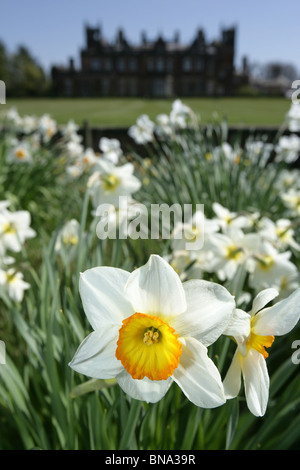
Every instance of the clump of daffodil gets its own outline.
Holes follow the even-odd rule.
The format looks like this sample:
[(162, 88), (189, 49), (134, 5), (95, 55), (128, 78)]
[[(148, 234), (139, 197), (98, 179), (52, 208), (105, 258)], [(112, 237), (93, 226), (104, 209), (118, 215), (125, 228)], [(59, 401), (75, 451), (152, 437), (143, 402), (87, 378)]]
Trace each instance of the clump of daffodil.
[(104, 379), (116, 378), (117, 382), (126, 393), (135, 399), (156, 402), (164, 396), (173, 382), (177, 383), (189, 400), (200, 407), (211, 408), (222, 405), (225, 401), (222, 383), (218, 369), (208, 356), (207, 349), (223, 332), (230, 321), (235, 305), (234, 298), (223, 286), (207, 281), (193, 280), (182, 283), (179, 277), (172, 267), (158, 255), (151, 255), (149, 261), (143, 266), (130, 273), (119, 268), (107, 267), (98, 267), (90, 269), (81, 274), (80, 283), (80, 293), (86, 315), (94, 331), (82, 342), (70, 363), (71, 369), (90, 377)]

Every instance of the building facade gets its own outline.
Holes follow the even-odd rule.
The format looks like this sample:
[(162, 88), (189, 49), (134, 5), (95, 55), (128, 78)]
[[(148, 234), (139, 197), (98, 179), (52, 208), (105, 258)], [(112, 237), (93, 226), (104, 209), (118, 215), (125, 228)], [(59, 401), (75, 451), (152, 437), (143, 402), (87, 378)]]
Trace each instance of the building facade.
[(203, 31), (199, 29), (189, 45), (181, 44), (177, 33), (172, 41), (165, 41), (161, 36), (153, 41), (148, 40), (145, 34), (142, 34), (140, 44), (134, 45), (128, 42), (122, 30), (118, 32), (117, 39), (112, 43), (107, 42), (101, 33), (100, 28), (85, 27), (86, 46), (80, 52), (80, 67), (75, 68), (73, 58), (67, 67), (52, 66), (52, 78), (54, 91), (57, 96), (80, 96), (85, 97), (96, 96), (145, 97), (206, 96), (225, 96), (234, 94), (234, 68), (235, 32), (234, 28), (222, 30), (220, 39), (209, 43), (205, 39)]

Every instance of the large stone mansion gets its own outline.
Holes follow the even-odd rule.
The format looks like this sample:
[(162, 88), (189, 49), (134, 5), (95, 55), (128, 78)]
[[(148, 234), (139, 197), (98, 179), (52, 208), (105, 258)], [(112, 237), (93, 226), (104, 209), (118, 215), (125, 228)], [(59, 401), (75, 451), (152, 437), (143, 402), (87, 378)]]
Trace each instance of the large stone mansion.
[(118, 33), (116, 41), (110, 43), (102, 36), (100, 28), (93, 28), (89, 26), (85, 27), (86, 43), (80, 54), (80, 68), (76, 68), (72, 58), (67, 67), (52, 66), (52, 78), (55, 94), (59, 96), (96, 96), (149, 97), (200, 96), (226, 96), (234, 94), (234, 74), (235, 32), (234, 28), (222, 30), (220, 39), (207, 43), (203, 30), (199, 29), (190, 44), (181, 44), (177, 33), (172, 40), (166, 41), (160, 35), (156, 40), (150, 41), (143, 33), (139, 45), (131, 44), (126, 38), (122, 29)]

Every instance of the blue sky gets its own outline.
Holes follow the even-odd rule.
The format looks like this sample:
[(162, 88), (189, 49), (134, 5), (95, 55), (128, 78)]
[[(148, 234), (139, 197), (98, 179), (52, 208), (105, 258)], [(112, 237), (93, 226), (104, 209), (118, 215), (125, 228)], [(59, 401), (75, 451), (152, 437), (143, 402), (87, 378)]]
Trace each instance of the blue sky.
[(209, 41), (218, 38), (223, 27), (237, 26), (236, 66), (240, 66), (242, 57), (246, 55), (250, 61), (262, 63), (276, 60), (294, 64), (300, 73), (299, 21), (300, 15), (300, 0), (254, 0), (250, 1), (240, 0), (213, 0), (209, 1), (197, 0), (94, 0), (0, 0), (0, 40), (4, 41), (9, 51), (13, 52), (19, 44), (26, 45), (41, 64), (48, 70), (52, 64), (66, 64), (72, 55), (78, 64), (80, 48), (84, 47), (84, 24), (94, 26), (101, 25), (103, 34), (107, 40), (114, 40), (118, 29), (122, 27), (128, 40), (133, 43), (139, 43), (142, 31), (146, 31), (148, 37), (154, 40), (160, 33), (167, 39), (173, 38), (175, 31), (179, 31), (181, 43), (186, 43), (193, 39), (198, 28), (203, 28)]

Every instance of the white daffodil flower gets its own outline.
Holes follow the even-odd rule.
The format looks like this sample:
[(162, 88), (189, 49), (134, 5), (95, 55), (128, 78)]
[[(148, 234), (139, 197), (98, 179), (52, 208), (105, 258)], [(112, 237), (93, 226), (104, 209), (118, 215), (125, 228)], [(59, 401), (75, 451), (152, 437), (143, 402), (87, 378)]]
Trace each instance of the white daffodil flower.
[(146, 114), (140, 116), (137, 120), (135, 125), (131, 126), (128, 131), (128, 135), (138, 144), (145, 144), (153, 141), (154, 137), (154, 133), (155, 125)]
[(83, 173), (83, 166), (76, 162), (76, 164), (66, 166), (66, 175), (67, 175), (69, 179), (74, 180), (78, 179)]
[(296, 265), (290, 260), (291, 256), (291, 251), (280, 252), (272, 245), (268, 242), (262, 243), (262, 249), (257, 254), (249, 278), (249, 285), (258, 291), (262, 289), (273, 287), (280, 291), (281, 284), (284, 278), (287, 278), (293, 276), (297, 273)]
[(219, 162), (224, 158), (228, 161), (234, 164), (239, 164), (240, 162), (240, 156), (242, 152), (243, 151), (239, 148), (234, 148), (227, 142), (223, 142), (222, 144), (214, 149), (214, 160)]
[(23, 280), (23, 274), (19, 272), (16, 272), (14, 268), (9, 268), (7, 271), (0, 269), (0, 285), (5, 291), (8, 295), (11, 300), (18, 302), (23, 301), (24, 291), (30, 288), (30, 284)]
[(203, 280), (193, 280), (182, 283), (174, 270), (164, 259), (157, 255), (151, 255), (148, 262), (143, 266), (130, 273), (121, 269), (109, 267), (98, 267), (90, 269), (81, 274), (80, 283), (80, 292), (84, 310), (94, 331), (82, 342), (69, 365), (75, 371), (91, 377), (105, 379), (115, 378), (122, 389), (133, 398), (149, 402), (157, 402), (164, 396), (173, 382), (177, 383), (189, 400), (199, 407), (212, 408), (222, 405), (225, 401), (219, 372), (212, 360), (207, 356), (207, 347), (221, 335), (230, 321), (235, 305), (234, 298), (223, 286)]
[(30, 226), (31, 221), (31, 217), (29, 212), (24, 210), (13, 212), (6, 210), (0, 211), (0, 239), (1, 243), (5, 248), (14, 252), (20, 252), (22, 248), (23, 243), (28, 239), (35, 237), (36, 233)]
[(279, 219), (275, 222), (270, 219), (266, 217), (263, 217), (260, 222), (260, 226), (259, 233), (263, 238), (271, 243), (274, 243), (277, 248), (281, 250), (289, 247), (293, 248), (298, 251), (300, 251), (300, 246), (294, 238), (295, 233), (293, 227), (293, 223), (288, 219)]
[(251, 226), (251, 221), (248, 216), (238, 214), (238, 213), (230, 211), (229, 209), (221, 205), (220, 203), (215, 202), (211, 205), (216, 215), (216, 220), (219, 224), (221, 229), (225, 232), (229, 227), (242, 228), (247, 228)]
[(279, 173), (275, 182), (274, 181), (274, 186), (280, 193), (284, 193), (291, 188), (299, 188), (300, 173), (299, 169), (295, 168), (293, 169), (282, 169)]
[(49, 115), (45, 114), (40, 117), (38, 124), (39, 131), (41, 134), (44, 141), (45, 142), (49, 142), (52, 137), (54, 136), (57, 131), (57, 124), (55, 120)]
[[(290, 332), (298, 322), (300, 317), (300, 288), (295, 291), (288, 297), (275, 304), (270, 307), (263, 308), (279, 294), (276, 289), (270, 288), (262, 291), (256, 296), (253, 302), (251, 311), (247, 313), (242, 310), (237, 309), (233, 317), (232, 323), (225, 332), (225, 335), (234, 337), (237, 344), (237, 348), (231, 364), (228, 370), (223, 383), (226, 396), (230, 400), (238, 395), (241, 385), (241, 377), (243, 377), (245, 388), (245, 393), (248, 409), (256, 416), (263, 416), (266, 411), (269, 394), (269, 376), (265, 359), (269, 356), (265, 349), (271, 347), (275, 336), (281, 336)], [(238, 326), (239, 334), (235, 334)], [(234, 325), (234, 331), (230, 328)]]
[(300, 147), (300, 137), (294, 134), (290, 135), (285, 135), (280, 137), (278, 144), (276, 148), (276, 161), (283, 161), (287, 163), (292, 163), (296, 161), (299, 157)]
[(280, 195), (282, 200), (286, 207), (290, 210), (292, 215), (300, 215), (300, 189), (298, 189), (290, 188), (287, 192), (283, 193)]
[(118, 206), (120, 196), (130, 196), (141, 188), (141, 181), (133, 174), (134, 170), (134, 165), (131, 163), (126, 163), (121, 166), (116, 166), (111, 162), (100, 159), (98, 163), (96, 164), (94, 173), (91, 176), (88, 181), (88, 185), (91, 189), (91, 197), (93, 206), (95, 209), (101, 204), (111, 204)]
[(79, 126), (76, 124), (74, 120), (69, 120), (66, 125), (62, 128), (62, 132), (64, 136), (68, 138), (72, 138), (74, 134), (76, 134), (76, 136), (79, 129)]
[(208, 243), (211, 234), (218, 232), (219, 228), (219, 223), (215, 220), (211, 220), (206, 218), (202, 210), (198, 210), (185, 222), (177, 222), (175, 225), (172, 238), (172, 249), (175, 251), (179, 251), (187, 249), (190, 251), (202, 249), (204, 245)]
[(58, 234), (55, 245), (55, 252), (62, 255), (66, 254), (69, 260), (74, 258), (77, 252), (77, 248), (79, 240), (80, 224), (76, 219), (72, 219), (67, 221), (62, 228)]
[(264, 168), (266, 165), (271, 155), (271, 153), (273, 149), (273, 144), (269, 144), (265, 142), (261, 141), (253, 141), (249, 140), (245, 145), (246, 155), (250, 162), (254, 162), (259, 166)]
[(102, 137), (99, 142), (99, 147), (102, 153), (102, 156), (113, 163), (116, 164), (118, 163), (120, 158), (123, 154), (121, 147), (120, 141), (116, 139), (111, 139), (104, 137)]
[(184, 104), (182, 102), (180, 99), (176, 99), (172, 104), (172, 108), (170, 114), (170, 121), (172, 125), (173, 126), (178, 129), (183, 129), (187, 127), (188, 122), (188, 118), (191, 118), (193, 115), (191, 108)]
[(18, 142), (14, 148), (9, 152), (5, 160), (9, 163), (28, 163), (32, 162), (32, 156), (27, 142), (23, 141), (25, 142)]
[(174, 128), (171, 122), (169, 115), (163, 113), (156, 116), (156, 118), (157, 124), (155, 128), (155, 132), (158, 136), (169, 137), (173, 136), (174, 134)]
[(84, 149), (83, 145), (79, 142), (75, 140), (69, 140), (65, 145), (66, 152), (68, 157), (72, 161), (77, 161), (82, 155), (84, 151)]
[(211, 261), (210, 271), (216, 271), (220, 280), (232, 279), (236, 273), (238, 266), (243, 265), (249, 271), (252, 264), (252, 255), (257, 252), (260, 246), (261, 240), (259, 236), (255, 233), (251, 233), (245, 234), (241, 229), (231, 227), (227, 231), (227, 233), (216, 233), (211, 235), (209, 241), (211, 249), (214, 255)]
[(87, 148), (78, 156), (76, 161), (74, 165), (79, 167), (82, 175), (83, 172), (89, 172), (89, 171), (94, 169), (95, 165), (98, 163), (99, 159), (96, 155), (92, 148)]

